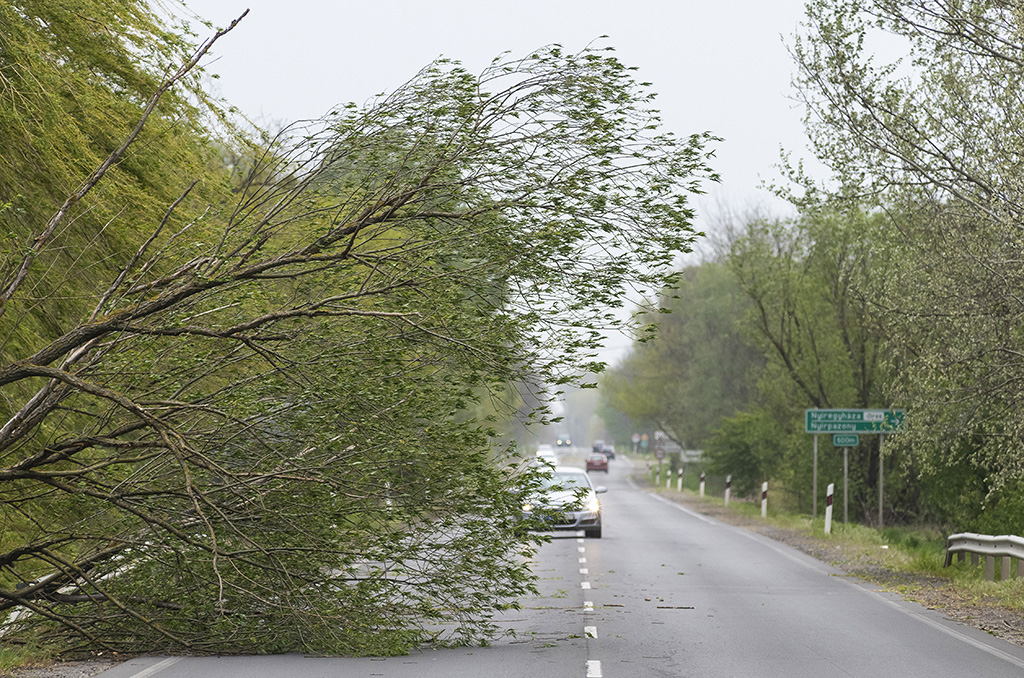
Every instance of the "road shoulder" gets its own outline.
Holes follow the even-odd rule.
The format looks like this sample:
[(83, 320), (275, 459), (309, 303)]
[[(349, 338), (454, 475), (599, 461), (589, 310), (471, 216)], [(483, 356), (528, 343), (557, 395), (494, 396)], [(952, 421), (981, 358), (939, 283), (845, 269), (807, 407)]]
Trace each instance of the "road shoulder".
[(888, 591), (900, 594), (906, 599), (941, 613), (949, 619), (986, 632), (1008, 642), (1024, 647), (1024, 614), (960, 592), (949, 580), (937, 577), (917, 576), (887, 568), (881, 560), (861, 551), (847, 550), (823, 538), (817, 538), (802, 532), (771, 525), (758, 518), (735, 512), (725, 507), (721, 501), (702, 499), (691, 494), (660, 490), (648, 487), (644, 489), (666, 499), (683, 505), (691, 510), (724, 523), (747, 529), (796, 549), (849, 575), (871, 582)]

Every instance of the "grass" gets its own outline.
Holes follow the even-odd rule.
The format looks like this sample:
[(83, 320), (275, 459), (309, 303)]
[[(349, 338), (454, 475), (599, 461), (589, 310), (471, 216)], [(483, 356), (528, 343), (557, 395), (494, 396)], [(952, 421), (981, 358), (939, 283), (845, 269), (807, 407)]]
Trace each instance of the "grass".
[(0, 643), (0, 675), (4, 675), (13, 669), (48, 664), (51, 658), (51, 654), (31, 644), (21, 644), (13, 645), (9, 643)]

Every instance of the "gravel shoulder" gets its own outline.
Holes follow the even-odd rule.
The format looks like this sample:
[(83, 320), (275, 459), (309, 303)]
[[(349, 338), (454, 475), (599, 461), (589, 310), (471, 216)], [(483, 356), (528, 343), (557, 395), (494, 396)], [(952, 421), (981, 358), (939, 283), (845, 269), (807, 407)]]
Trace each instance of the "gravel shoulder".
[(0, 675), (15, 678), (90, 678), (116, 666), (129, 658), (99, 658), (89, 660), (63, 661), (55, 661), (42, 665), (25, 667), (5, 672), (0, 671)]
[(801, 532), (766, 524), (759, 518), (739, 514), (726, 508), (720, 503), (701, 500), (690, 495), (658, 491), (664, 498), (684, 504), (690, 509), (725, 523), (742, 527), (799, 550), (850, 575), (875, 583), (885, 590), (900, 593), (904, 598), (940, 612), (950, 619), (981, 630), (1024, 648), (1024, 615), (1019, 610), (1007, 609), (990, 600), (961, 592), (946, 578), (914, 575), (888, 568), (877, 554), (845, 548), (827, 540), (810, 536)]

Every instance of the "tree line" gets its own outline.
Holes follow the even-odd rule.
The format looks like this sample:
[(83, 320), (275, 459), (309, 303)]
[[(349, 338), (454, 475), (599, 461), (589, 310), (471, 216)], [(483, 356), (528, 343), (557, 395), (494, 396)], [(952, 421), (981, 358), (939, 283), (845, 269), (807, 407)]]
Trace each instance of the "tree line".
[[(864, 436), (851, 457), (852, 513), (869, 524), (878, 513), (877, 470), (885, 464), (885, 520), (924, 523), (956, 531), (1024, 534), (1024, 455), (1022, 301), (1024, 262), (1021, 80), (1024, 75), (1024, 17), (1018, 4), (999, 1), (855, 0), (838, 3), (817, 0), (807, 3), (805, 20), (789, 45), (798, 70), (796, 84), (811, 148), (829, 175), (822, 181), (784, 155), (778, 193), (791, 201), (796, 214), (785, 218), (756, 213), (724, 216), (706, 257), (660, 294), (662, 330), (657, 340), (637, 343), (628, 358), (601, 381), (606, 409), (628, 416), (632, 426), (659, 427), (687, 447), (705, 449), (710, 469), (733, 475), (734, 485), (749, 491), (769, 478), (798, 510), (811, 511), (811, 439), (803, 430), (805, 408), (899, 408), (907, 411), (903, 432), (888, 437), (881, 457), (877, 436)], [(824, 454), (822, 473), (842, 478), (840, 455)]]

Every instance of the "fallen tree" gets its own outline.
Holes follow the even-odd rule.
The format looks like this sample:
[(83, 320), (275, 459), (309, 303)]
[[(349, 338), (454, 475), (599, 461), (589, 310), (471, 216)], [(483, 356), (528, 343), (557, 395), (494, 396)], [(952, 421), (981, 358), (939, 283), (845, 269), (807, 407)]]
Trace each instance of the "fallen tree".
[[(262, 147), (251, 143), (228, 153), (199, 126), (204, 117), (176, 95), (221, 33), (197, 49), (137, 107), (134, 124), (41, 224), (12, 199), (3, 224), (24, 247), (10, 249), (3, 268), (0, 382), (6, 396), (0, 438), (0, 500), (6, 506), (0, 552), (0, 609), (5, 640), (118, 651), (396, 653), (426, 641), (473, 642), (494, 633), (490, 618), (532, 587), (519, 528), (520, 500), (538, 481), (494, 431), (495, 420), (518, 406), (509, 383), (559, 384), (591, 368), (609, 307), (620, 305), (628, 288), (659, 289), (671, 275), (671, 260), (694, 240), (687, 198), (709, 177), (705, 134), (681, 140), (657, 133), (650, 95), (607, 50), (567, 54), (554, 46), (520, 59), (499, 59), (477, 77), (451, 62), (436, 62), (393, 93), (363, 108), (345, 107), (312, 124), (290, 127)], [(134, 170), (139, 184), (160, 183), (168, 198), (159, 216), (138, 209), (115, 189)], [(145, 155), (185, 118), (191, 122), (194, 163), (182, 168), (174, 154)], [(28, 2), (16, 17), (29, 30), (58, 20)]]

